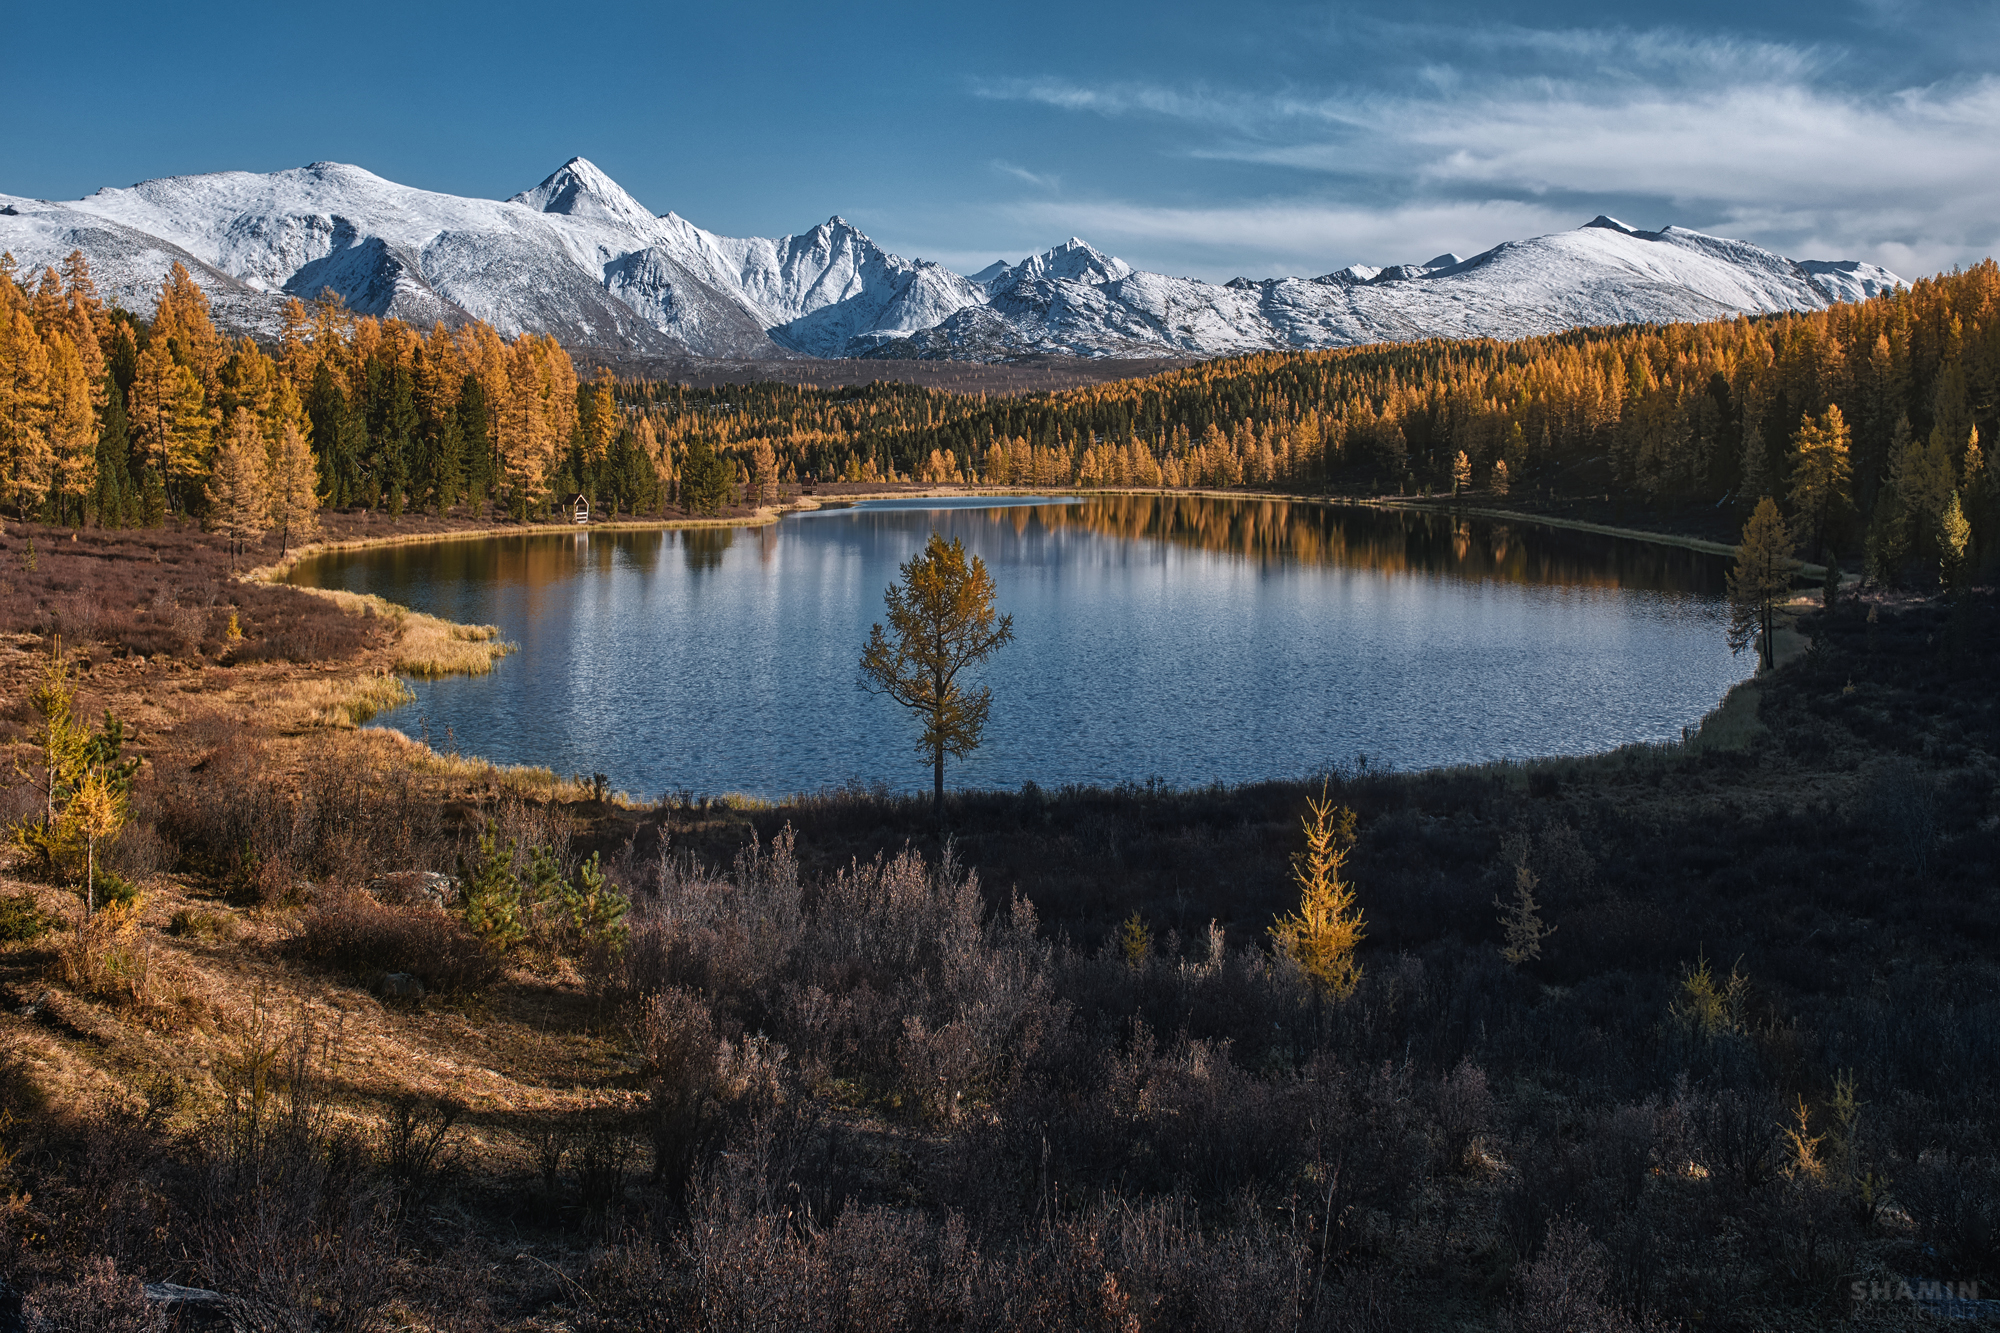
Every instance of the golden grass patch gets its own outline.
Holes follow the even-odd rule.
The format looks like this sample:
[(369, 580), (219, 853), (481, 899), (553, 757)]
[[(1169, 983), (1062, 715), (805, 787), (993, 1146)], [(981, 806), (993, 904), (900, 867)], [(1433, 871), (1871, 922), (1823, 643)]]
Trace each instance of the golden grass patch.
[(378, 714), (414, 700), (415, 695), (407, 683), (392, 674), (364, 673), (340, 677), (320, 677), (279, 683), (275, 688), (257, 691), (254, 701), (267, 710), (270, 720), (281, 729), (293, 731), (324, 728), (343, 729), (359, 726)]
[(441, 753), (396, 728), (377, 728), (373, 734), (404, 751), (398, 759), (424, 773), (469, 782), (486, 782), (504, 790), (545, 799), (580, 800), (591, 794), (589, 784), (562, 778), (546, 767), (526, 765), (501, 765), (477, 756)]
[(410, 609), (373, 594), (359, 594), (344, 590), (301, 587), (300, 591), (330, 600), (351, 614), (383, 617), (397, 630), (394, 669), (416, 676), (430, 678), (458, 674), (474, 675), (488, 673), (497, 659), (514, 651), (516, 646), (500, 640), (497, 625), (462, 625)]
[(139, 907), (113, 905), (78, 923), (58, 946), (56, 970), (63, 985), (73, 993), (127, 1010), (152, 1025), (182, 1026), (204, 1007), (204, 998), (177, 957), (157, 949), (150, 932), (141, 929)]

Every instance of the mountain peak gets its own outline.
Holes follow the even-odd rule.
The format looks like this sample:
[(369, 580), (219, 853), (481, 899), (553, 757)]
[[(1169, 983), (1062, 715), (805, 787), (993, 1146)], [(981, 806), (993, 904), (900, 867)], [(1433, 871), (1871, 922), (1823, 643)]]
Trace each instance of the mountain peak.
[(1604, 214), (1599, 214), (1580, 229), (1599, 228), (1611, 230), (1630, 235), (1637, 236), (1642, 234), (1640, 230)]
[(1033, 279), (1068, 280), (1093, 285), (1115, 282), (1130, 275), (1134, 270), (1123, 261), (1103, 254), (1081, 238), (1072, 236), (1068, 241), (1027, 259), (1001, 276), (1003, 280), (1019, 281)]
[(516, 195), (507, 201), (539, 211), (590, 220), (632, 223), (652, 221), (654, 216), (597, 166), (584, 157), (575, 156), (533, 189)]

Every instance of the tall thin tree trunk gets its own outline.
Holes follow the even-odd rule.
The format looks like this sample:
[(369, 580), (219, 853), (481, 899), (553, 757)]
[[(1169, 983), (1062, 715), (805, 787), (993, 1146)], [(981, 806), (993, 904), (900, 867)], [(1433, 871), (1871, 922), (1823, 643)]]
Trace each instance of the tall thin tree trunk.
[(944, 748), (941, 744), (936, 747), (934, 754), (934, 815), (941, 824), (943, 817), (944, 783), (944, 773), (945, 753)]

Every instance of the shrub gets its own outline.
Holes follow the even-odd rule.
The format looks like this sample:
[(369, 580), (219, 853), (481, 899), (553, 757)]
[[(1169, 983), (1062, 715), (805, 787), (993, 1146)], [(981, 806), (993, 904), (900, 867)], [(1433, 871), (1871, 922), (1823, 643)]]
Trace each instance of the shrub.
[(618, 953), (627, 939), (629, 900), (607, 881), (597, 852), (578, 866), (573, 879), (565, 875), (553, 850), (538, 843), (529, 849), (525, 874), (516, 873), (517, 847), (513, 842), (500, 849), (495, 823), (489, 820), (473, 854), (459, 858), (460, 910), (468, 927), (499, 951), (527, 942), (552, 954)]
[(388, 1176), (404, 1186), (410, 1199), (425, 1199), (439, 1174), (451, 1165), (453, 1155), (452, 1134), (465, 1110), (457, 1101), (404, 1094), (393, 1099), (379, 1135), (378, 1151), (381, 1163)]
[(32, 941), (51, 931), (58, 924), (56, 918), (42, 911), (33, 892), (25, 890), (16, 894), (0, 896), (0, 943), (25, 942)]
[(428, 988), (441, 991), (470, 991), (486, 985), (499, 973), (499, 960), (491, 948), (454, 915), (432, 906), (387, 906), (359, 890), (325, 890), (305, 915), (296, 946), (303, 957), (365, 977), (368, 973), (405, 972), (419, 977)]
[(148, 1304), (139, 1276), (119, 1273), (115, 1261), (108, 1256), (85, 1260), (82, 1270), (73, 1280), (49, 1284), (36, 1291), (26, 1304), (27, 1326), (49, 1333), (165, 1333), (169, 1326), (165, 1313)]
[(209, 941), (234, 939), (236, 932), (236, 921), (231, 915), (201, 909), (184, 907), (176, 910), (170, 919), (168, 933), (178, 937), (199, 939)]
[(390, 1282), (388, 1196), (371, 1177), (365, 1146), (333, 1115), (325, 1082), (312, 1063), (318, 1035), (304, 1019), (284, 1029), (259, 1008), (237, 1035), (237, 1048), (219, 1065), (223, 1101), (200, 1135), (188, 1236), (205, 1280), (235, 1298), (237, 1323), (262, 1330), (320, 1329), (360, 1333)]
[(1518, 1327), (1527, 1331), (1562, 1330), (1566, 1333), (1625, 1333), (1637, 1326), (1605, 1298), (1609, 1277), (1605, 1253), (1584, 1227), (1564, 1217), (1551, 1222), (1540, 1255), (1518, 1267)]
[(76, 993), (156, 1017), (166, 1017), (187, 1007), (192, 999), (170, 959), (159, 956), (138, 925), (136, 904), (103, 908), (80, 925), (58, 950), (58, 967), (64, 984)]
[(712, 1013), (697, 995), (677, 987), (656, 993), (640, 1004), (633, 1024), (634, 1037), (647, 1078), (647, 1125), (654, 1152), (653, 1178), (669, 1187), (676, 1199), (683, 1197), (700, 1163), (716, 1145), (720, 1128), (715, 1095), (719, 1066), (719, 1049)]

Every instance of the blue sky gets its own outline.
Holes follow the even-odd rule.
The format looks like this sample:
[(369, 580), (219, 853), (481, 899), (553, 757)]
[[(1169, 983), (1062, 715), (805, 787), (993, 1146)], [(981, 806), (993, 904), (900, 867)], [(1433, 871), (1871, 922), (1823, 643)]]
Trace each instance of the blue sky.
[(1349, 263), (1414, 262), (1613, 215), (1646, 228), (1672, 223), (1754, 240), (1800, 258), (1867, 258), (1913, 278), (2000, 251), (2000, 5), (1890, 1), (1623, 7), (1574, 3), (869, 5), (383, 4), (21, 5), (14, 10), (0, 192), (62, 199), (155, 176), (225, 169), (273, 170), (331, 158), (422, 188), (499, 198), (533, 185), (571, 155), (588, 156), (648, 206), (729, 234), (784, 234), (841, 213), (890, 249), (971, 270), (1079, 235), (1141, 267), (1208, 278), (1323, 273)]

